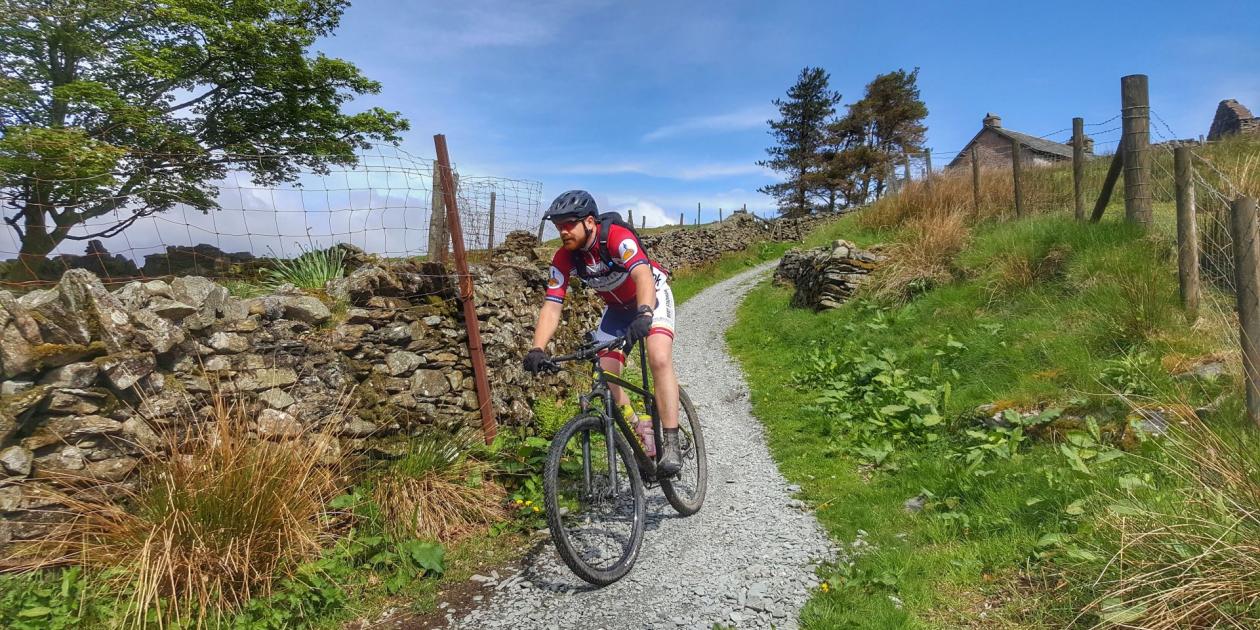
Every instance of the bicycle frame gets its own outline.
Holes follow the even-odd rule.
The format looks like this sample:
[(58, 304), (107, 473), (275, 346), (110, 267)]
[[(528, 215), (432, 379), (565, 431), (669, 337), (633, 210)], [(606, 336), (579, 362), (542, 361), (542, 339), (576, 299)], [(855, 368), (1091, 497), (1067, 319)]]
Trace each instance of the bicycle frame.
[[(591, 411), (594, 399), (599, 398), (603, 405), (601, 416), (605, 421), (605, 435), (611, 436), (615, 426), (629, 443), (645, 482), (656, 482), (656, 461), (647, 455), (614, 400), (609, 385), (616, 385), (643, 398), (652, 422), (654, 438), (658, 445), (662, 443), (660, 422), (653, 393), (648, 383), (645, 344), (639, 343), (642, 383), (641, 387), (603, 369), (597, 357), (593, 359), (595, 380), (590, 392), (580, 397), (581, 408), (585, 412)], [(610, 439), (607, 443), (610, 481), (614, 492), (619, 492), (619, 480), (616, 471), (615, 443)], [(583, 455), (584, 477), (589, 489), (591, 480), (589, 445), (589, 436), (583, 440)]]

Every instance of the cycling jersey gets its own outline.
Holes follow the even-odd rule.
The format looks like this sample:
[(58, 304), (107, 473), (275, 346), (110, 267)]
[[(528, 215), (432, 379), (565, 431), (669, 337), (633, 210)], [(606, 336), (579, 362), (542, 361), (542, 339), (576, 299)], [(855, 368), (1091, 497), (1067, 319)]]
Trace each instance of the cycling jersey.
[(663, 272), (661, 267), (648, 259), (641, 245), (630, 230), (615, 224), (609, 227), (608, 240), (608, 253), (621, 266), (605, 264), (597, 249), (600, 245), (599, 239), (591, 238), (592, 244), (576, 253), (560, 248), (553, 257), (545, 299), (561, 304), (567, 293), (570, 275), (577, 274), (589, 286), (611, 307), (636, 305), (636, 287), (629, 271), (642, 264), (653, 265), (653, 276)]

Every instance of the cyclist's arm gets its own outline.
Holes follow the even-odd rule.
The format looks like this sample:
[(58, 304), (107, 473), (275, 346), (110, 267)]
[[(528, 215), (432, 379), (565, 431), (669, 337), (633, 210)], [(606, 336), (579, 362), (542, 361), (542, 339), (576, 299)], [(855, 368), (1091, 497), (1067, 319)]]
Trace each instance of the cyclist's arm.
[(636, 290), (636, 306), (646, 305), (655, 310), (656, 304), (656, 292), (655, 281), (650, 264), (639, 264), (630, 270), (630, 275), (635, 284)]
[(558, 328), (562, 307), (562, 303), (546, 300), (540, 310), (535, 329), (532, 348), (545, 348)]

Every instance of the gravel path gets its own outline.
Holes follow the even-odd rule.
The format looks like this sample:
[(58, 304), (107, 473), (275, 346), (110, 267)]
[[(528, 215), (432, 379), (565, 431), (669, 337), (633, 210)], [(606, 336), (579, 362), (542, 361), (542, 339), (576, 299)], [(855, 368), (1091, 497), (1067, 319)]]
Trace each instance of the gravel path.
[(760, 424), (752, 415), (743, 374), (726, 351), (724, 335), (742, 298), (776, 263), (767, 263), (709, 288), (686, 302), (678, 311), (676, 368), (702, 419), (709, 456), (709, 490), (703, 510), (690, 518), (680, 518), (657, 489), (648, 491), (648, 527), (639, 558), (630, 575), (604, 589), (593, 589), (566, 569), (549, 541), (526, 560), (520, 573), (495, 579), (474, 577), (494, 590), (488, 604), (455, 621), (456, 628), (701, 628), (708, 630), (716, 623), (739, 628), (796, 628), (798, 612), (817, 583), (813, 567), (835, 553), (823, 530), (801, 502), (791, 496), (796, 489), (783, 480), (768, 451)]

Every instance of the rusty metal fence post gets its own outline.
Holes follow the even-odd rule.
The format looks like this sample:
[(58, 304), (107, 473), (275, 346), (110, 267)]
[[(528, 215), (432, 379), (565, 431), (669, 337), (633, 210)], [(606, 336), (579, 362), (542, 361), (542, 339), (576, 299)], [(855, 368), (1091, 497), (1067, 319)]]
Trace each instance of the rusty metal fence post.
[(455, 184), (451, 168), (445, 136), (437, 133), (434, 137), (437, 160), (436, 168), (440, 170), (441, 182), (447, 217), (447, 225), (451, 236), (467, 335), (467, 342), (474, 374), (474, 379), (485, 443), (490, 445), (497, 433), (497, 424), (495, 416), (474, 300), (474, 289), (471, 275), (468, 270), (466, 253), (455, 194)]

